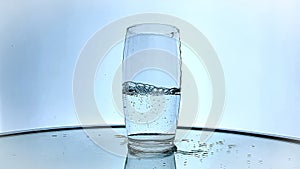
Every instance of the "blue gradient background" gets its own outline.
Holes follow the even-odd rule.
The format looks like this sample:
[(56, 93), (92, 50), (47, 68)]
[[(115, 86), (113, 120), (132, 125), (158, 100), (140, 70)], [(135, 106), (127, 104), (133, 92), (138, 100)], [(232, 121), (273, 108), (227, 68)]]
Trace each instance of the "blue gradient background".
[[(300, 137), (300, 108), (299, 104), (300, 96), (300, 46), (300, 1), (294, 0), (267, 0), (263, 1), (255, 0), (250, 1), (238, 0), (218, 1), (214, 0), (206, 1), (199, 0), (189, 1), (169, 0), (161, 1), (157, 0), (149, 1), (132, 0), (92, 1), (67, 0), (63, 1), (14, 0), (10, 1), (0, 0), (0, 131), (6, 131), (41, 127), (75, 125), (79, 124), (74, 109), (72, 93), (72, 81), (76, 60), (81, 50), (90, 37), (98, 30), (110, 23), (123, 17), (139, 13), (154, 12), (172, 15), (185, 20), (199, 29), (208, 39), (215, 49), (223, 66), (226, 83), (226, 103), (224, 113), (219, 127), (232, 129), (252, 131)], [(112, 123), (124, 123), (117, 119), (111, 119)], [(203, 126), (204, 122), (200, 120), (194, 125)], [(196, 65), (187, 65), (192, 67)]]

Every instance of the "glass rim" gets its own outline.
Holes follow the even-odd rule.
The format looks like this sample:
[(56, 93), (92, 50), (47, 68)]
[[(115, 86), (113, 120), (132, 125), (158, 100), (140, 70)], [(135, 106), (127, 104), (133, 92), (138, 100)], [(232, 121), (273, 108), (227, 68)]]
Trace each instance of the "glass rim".
[(151, 34), (162, 35), (167, 36), (173, 38), (179, 38), (180, 31), (176, 26), (168, 24), (158, 23), (140, 23), (128, 27), (126, 30), (126, 36), (129, 36), (141, 34)]

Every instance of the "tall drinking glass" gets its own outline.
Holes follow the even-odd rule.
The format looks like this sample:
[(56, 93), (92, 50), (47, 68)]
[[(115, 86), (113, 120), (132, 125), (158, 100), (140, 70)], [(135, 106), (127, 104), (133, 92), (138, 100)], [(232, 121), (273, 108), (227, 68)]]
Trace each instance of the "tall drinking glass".
[(128, 139), (128, 146), (132, 151), (141, 152), (165, 152), (172, 151), (176, 148), (174, 145), (174, 141), (180, 105), (181, 91), (181, 57), (179, 31), (176, 27), (170, 25), (151, 23), (145, 23), (132, 26), (127, 28), (126, 37), (124, 45), (123, 58), (123, 82), (122, 86), (123, 100), (123, 108)]

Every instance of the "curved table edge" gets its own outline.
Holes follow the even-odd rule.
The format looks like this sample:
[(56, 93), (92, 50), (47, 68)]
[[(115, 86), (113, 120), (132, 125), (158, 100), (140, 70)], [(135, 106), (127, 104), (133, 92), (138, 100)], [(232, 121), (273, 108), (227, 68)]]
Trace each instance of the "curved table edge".
[[(190, 130), (206, 131), (213, 132), (224, 133), (240, 135), (248, 136), (252, 137), (256, 137), (281, 141), (298, 144), (300, 144), (300, 138), (297, 138), (285, 136), (275, 135), (263, 133), (245, 131), (228, 129), (214, 128), (200, 127), (196, 127), (178, 126), (177, 129)], [(72, 130), (91, 129), (97, 129), (102, 128), (100, 129), (107, 128), (125, 128), (125, 125), (113, 125), (109, 126), (105, 125), (88, 125), (84, 126), (61, 126), (57, 127), (39, 128), (23, 130), (13, 131), (0, 133), (0, 138), (11, 136), (15, 136), (28, 134), (41, 133), (48, 132)]]

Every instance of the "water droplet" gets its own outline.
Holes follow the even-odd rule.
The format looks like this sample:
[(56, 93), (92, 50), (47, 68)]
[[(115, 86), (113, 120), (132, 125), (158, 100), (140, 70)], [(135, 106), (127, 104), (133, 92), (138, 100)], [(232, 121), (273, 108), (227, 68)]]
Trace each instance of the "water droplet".
[(208, 153), (207, 151), (204, 151), (202, 154), (203, 157), (207, 157)]
[(229, 147), (227, 148), (231, 149), (237, 146), (233, 144), (231, 144), (227, 146)]
[(219, 144), (223, 145), (224, 144), (223, 141), (218, 141)]
[(189, 142), (189, 139), (183, 139), (180, 141), (185, 142), (183, 141), (188, 142)]

